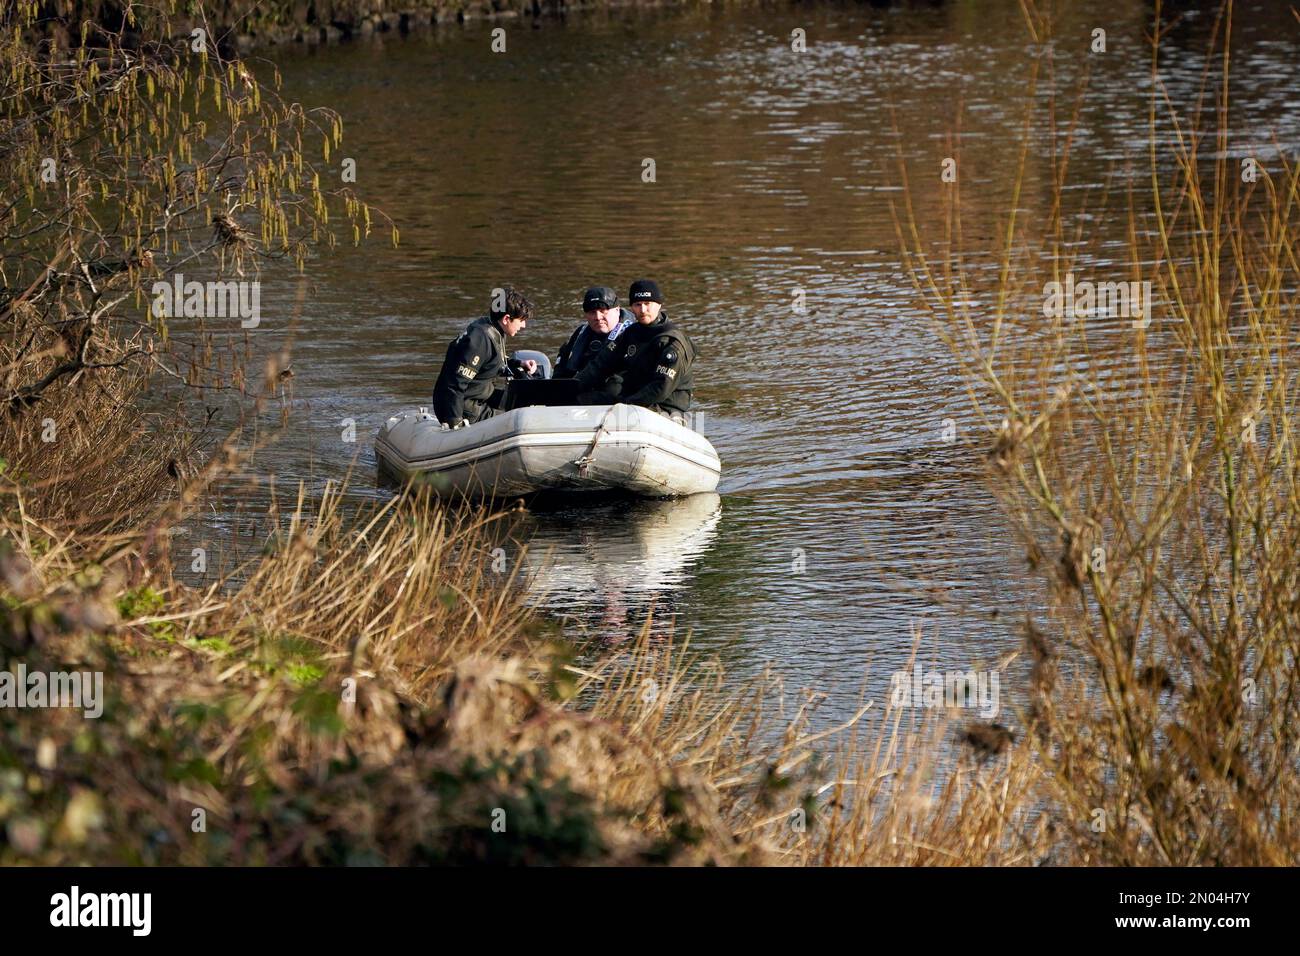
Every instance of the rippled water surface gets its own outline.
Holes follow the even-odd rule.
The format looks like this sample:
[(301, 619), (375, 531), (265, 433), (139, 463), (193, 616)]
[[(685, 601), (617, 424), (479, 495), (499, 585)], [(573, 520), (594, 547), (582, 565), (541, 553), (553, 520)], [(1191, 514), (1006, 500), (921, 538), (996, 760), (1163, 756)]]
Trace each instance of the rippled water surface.
[[(912, 648), (911, 621), (926, 621), (925, 656), (946, 666), (991, 662), (1016, 647), (1021, 557), (983, 480), (977, 453), (941, 441), (945, 418), (974, 441), (968, 397), (902, 269), (891, 204), (900, 201), (899, 157), (911, 170), (914, 209), (922, 227), (941, 235), (945, 202), (939, 164), (959, 147), (968, 246), (996, 243), (972, 224), (1007, 206), (1030, 61), (1018, 3), (988, 1), (889, 11), (861, 5), (578, 16), (538, 24), (508, 22), (508, 53), (490, 53), (490, 24), (278, 56), (288, 98), (338, 109), (347, 125), (343, 155), (357, 159), (359, 193), (397, 219), (403, 239), (395, 250), (381, 239), (310, 262), (306, 279), (268, 275), (255, 348), (277, 349), (287, 342), (287, 317), (298, 308), (289, 428), (257, 458), (257, 468), (280, 481), (321, 481), (374, 466), (369, 437), (393, 410), (426, 402), (447, 343), (503, 282), (525, 289), (541, 312), (516, 343), (554, 353), (578, 321), (582, 288), (653, 276), (699, 347), (696, 399), (725, 466), (719, 494), (680, 502), (598, 502), (538, 507), (525, 519), (538, 601), (608, 641), (625, 640), (655, 607), (655, 627), (691, 632), (693, 646), (722, 654), (741, 674), (773, 661), (791, 684), (826, 691), (831, 715), (851, 712), (868, 673), (876, 695)], [(1091, 72), (1071, 163), (1074, 189), (1100, 188), (1127, 163), (1144, 161), (1149, 83), (1144, 2), (1081, 3), (1057, 25), (1057, 84), (1065, 90)], [(1282, 5), (1239, 6), (1237, 70), (1249, 94), (1233, 119), (1267, 150), (1300, 145), (1295, 46), (1277, 39)], [(1166, 83), (1189, 102), (1200, 81), (1209, 14), (1199, 14), (1171, 33)], [(1023, 212), (1044, 217), (1050, 193), (1044, 156), (1029, 156)], [(1090, 31), (1108, 29), (1108, 53), (1088, 54)], [(1123, 222), (1099, 218), (1094, 228), (1124, 241)], [(341, 443), (339, 422), (356, 420), (358, 443)], [(793, 29), (807, 31), (807, 53), (790, 52)], [(642, 182), (643, 159), (655, 159), (657, 182)], [(802, 288), (807, 310), (792, 307)]]

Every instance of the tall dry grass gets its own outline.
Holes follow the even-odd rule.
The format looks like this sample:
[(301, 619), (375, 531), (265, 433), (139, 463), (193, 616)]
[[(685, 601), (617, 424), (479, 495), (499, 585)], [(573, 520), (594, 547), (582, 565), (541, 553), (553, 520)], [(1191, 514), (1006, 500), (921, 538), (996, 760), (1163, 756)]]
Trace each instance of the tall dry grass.
[[(40, 403), (24, 409), (8, 404), (0, 417), (0, 483), (11, 497), (24, 488), (21, 500), (27, 516), (88, 535), (133, 528), (154, 510), (157, 500), (175, 492), (183, 474), (189, 472), (201, 435), (178, 413), (169, 414), (165, 406), (148, 414), (141, 410), (150, 378), (135, 356), (143, 349), (141, 339), (109, 335), (93, 367), (49, 383)], [(35, 310), (21, 303), (6, 313), (5, 334), (0, 340), (0, 366), (7, 394), (50, 374), (68, 353), (66, 328), (46, 322)], [(118, 478), (123, 469), (134, 479), (125, 483)]]
[(42, 539), (43, 526), (10, 510), (5, 518), (6, 652), (30, 668), (103, 670), (109, 699), (98, 721), (67, 711), (6, 711), (0, 766), (7, 840), (0, 847), (3, 862), (192, 864), (489, 863), (747, 864), (1015, 862), (1029, 860), (1010, 823), (1027, 770), (971, 763), (938, 782), (927, 745), (893, 715), (881, 714), (850, 737), (810, 729), (811, 698), (788, 710), (775, 674), (740, 683), (646, 630), (632, 649), (611, 656), (572, 647), (529, 610), (521, 583), (490, 571), (499, 515), (445, 509), (418, 492), (399, 497), (360, 517), (345, 515), (341, 491), (331, 490), (314, 503), (301, 498), (274, 521), (264, 554), (204, 589), (184, 585), (171, 574), (166, 535), (141, 535), (135, 547), (118, 544), (101, 563), (70, 540)]
[[(947, 234), (953, 253), (935, 257), (906, 213), (899, 220), (920, 293), (969, 379), (988, 433), (992, 485), (1018, 530), (1038, 591), (1026, 594), (1026, 649), (1035, 666), (1025, 719), (1065, 855), (1080, 862), (1131, 865), (1294, 865), (1300, 855), (1295, 824), (1300, 687), (1297, 616), (1297, 496), (1295, 339), (1298, 252), (1296, 212), (1300, 170), (1283, 150), (1255, 158), (1231, 131), (1231, 3), (1219, 18), (1201, 103), (1175, 103), (1162, 82), (1159, 28), (1153, 31), (1146, 170), (1129, 170), (1127, 208), (1086, 211), (1127, 225), (1129, 247), (1122, 260), (1105, 250), (1067, 198), (1073, 129), (1038, 120), (1055, 106), (1027, 108), (1024, 154), (1051, 155), (1052, 195), (1047, 222), (1012, 213), (998, 224), (999, 249), (971, 250), (962, 243), (961, 202), (954, 193)], [(1100, 281), (1147, 281), (1156, 298), (1149, 324), (1088, 316), (1042, 317), (1046, 284), (1070, 273)], [(1029, 11), (1038, 40), (1051, 41), (1050, 21)], [(1027, 174), (1023, 158), (1013, 195), (1019, 195)], [(997, 282), (982, 283), (979, 268), (991, 266)], [(1259, 159), (1254, 182), (1242, 158)]]

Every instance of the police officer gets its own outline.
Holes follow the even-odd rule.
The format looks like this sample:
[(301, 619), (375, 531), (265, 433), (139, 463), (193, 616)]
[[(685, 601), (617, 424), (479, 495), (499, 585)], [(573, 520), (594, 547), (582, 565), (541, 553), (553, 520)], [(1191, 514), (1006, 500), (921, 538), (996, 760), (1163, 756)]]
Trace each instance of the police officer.
[[(593, 287), (586, 290), (583, 299), (584, 324), (578, 326), (559, 352), (555, 364), (554, 378), (573, 378), (613, 340), (636, 320), (631, 312), (618, 306), (616, 292), (608, 287)], [(621, 377), (613, 376), (605, 383), (613, 400), (621, 386)]]
[(650, 280), (638, 280), (632, 284), (629, 295), (630, 309), (636, 321), (607, 345), (576, 377), (579, 386), (584, 389), (583, 400), (593, 404), (600, 404), (610, 400), (600, 388), (612, 376), (621, 374), (623, 378), (614, 401), (647, 407), (683, 424), (690, 408), (693, 390), (692, 365), (697, 353), (686, 333), (673, 324), (662, 310), (663, 299), (657, 284)]
[[(449, 346), (433, 394), (434, 411), (439, 421), (454, 428), (480, 421), (495, 414), (505, 382), (497, 383), (497, 376), (506, 370), (505, 339), (519, 334), (532, 314), (532, 305), (522, 293), (506, 288), (500, 310), (494, 302), (489, 314), (473, 321)], [(536, 361), (530, 360), (522, 364), (529, 375), (536, 370)]]

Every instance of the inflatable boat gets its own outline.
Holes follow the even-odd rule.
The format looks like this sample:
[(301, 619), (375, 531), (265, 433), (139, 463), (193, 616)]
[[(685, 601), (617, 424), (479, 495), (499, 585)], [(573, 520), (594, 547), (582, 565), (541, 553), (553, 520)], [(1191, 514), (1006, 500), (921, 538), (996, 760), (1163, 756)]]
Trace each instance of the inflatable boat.
[(624, 405), (567, 405), (516, 406), (478, 423), (453, 430), (444, 428), (426, 407), (408, 411), (389, 417), (375, 440), (375, 453), (381, 483), (428, 482), (440, 496), (511, 497), (543, 492), (586, 491), (621, 491), (640, 496), (662, 498), (714, 492), (720, 477), (721, 463), (711, 443), (697, 432), (647, 408)]

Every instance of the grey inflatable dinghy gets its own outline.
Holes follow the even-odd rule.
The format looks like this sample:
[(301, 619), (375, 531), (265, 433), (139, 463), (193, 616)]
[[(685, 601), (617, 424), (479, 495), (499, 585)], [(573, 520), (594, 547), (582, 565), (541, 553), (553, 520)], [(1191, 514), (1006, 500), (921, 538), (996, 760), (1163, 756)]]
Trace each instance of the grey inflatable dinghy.
[(618, 405), (539, 405), (518, 407), (472, 425), (453, 430), (445, 429), (425, 407), (393, 415), (380, 430), (374, 446), (381, 479), (399, 482), (427, 480), (439, 494), (478, 497), (510, 497), (546, 491), (619, 490), (647, 497), (671, 497), (715, 491), (720, 477), (721, 464), (712, 444), (699, 433), (645, 407)]

